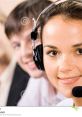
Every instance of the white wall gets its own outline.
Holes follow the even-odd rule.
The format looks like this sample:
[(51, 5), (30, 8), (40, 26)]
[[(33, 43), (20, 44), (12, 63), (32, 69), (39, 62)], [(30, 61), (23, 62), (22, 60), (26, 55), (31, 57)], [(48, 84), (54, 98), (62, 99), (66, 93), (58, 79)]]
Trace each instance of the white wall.
[(21, 2), (26, 1), (24, 0), (0, 0), (0, 10), (6, 15), (8, 15), (15, 6)]

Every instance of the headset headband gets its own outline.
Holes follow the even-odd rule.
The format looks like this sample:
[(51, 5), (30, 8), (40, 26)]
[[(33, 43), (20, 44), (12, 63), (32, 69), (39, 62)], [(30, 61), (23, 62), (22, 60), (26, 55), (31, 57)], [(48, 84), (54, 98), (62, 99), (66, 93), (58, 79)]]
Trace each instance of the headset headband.
[[(49, 9), (53, 7), (51, 6), (57, 5), (64, 2), (69, 1), (69, 0), (54, 0), (53, 3), (52, 3), (43, 10), (39, 15), (34, 26), (33, 31), (35, 30), (36, 31), (40, 26), (40, 22), (38, 25), (38, 22), (41, 16), (48, 10), (51, 10)], [(74, 2), (78, 2), (76, 3), (82, 2), (80, 0), (76, 1), (78, 0), (74, 0), (72, 1)], [(72, 0), (70, 0), (71, 2)]]
[(42, 70), (46, 70), (44, 68), (43, 55), (43, 45), (41, 42), (38, 46), (36, 42), (36, 41), (38, 34), (38, 28), (42, 25), (40, 24), (44, 22), (39, 22), (40, 19), (43, 14), (43, 17), (45, 13), (45, 16), (48, 12), (49, 14), (53, 13), (53, 8), (57, 6), (55, 5), (58, 5), (62, 3), (67, 1), (67, 2), (71, 3), (70, 2), (81, 4), (82, 2), (81, 0), (57, 0), (55, 1), (43, 10), (39, 15), (35, 23), (34, 24), (33, 31), (31, 33), (32, 44), (33, 52), (33, 58), (38, 69)]
[(39, 24), (38, 23), (38, 22), (42, 14), (43, 14), (54, 5), (57, 5), (66, 1), (68, 0), (56, 0), (52, 3), (41, 12), (38, 17), (36, 21), (36, 23), (34, 29), (34, 30), (38, 30), (36, 29), (41, 25)]

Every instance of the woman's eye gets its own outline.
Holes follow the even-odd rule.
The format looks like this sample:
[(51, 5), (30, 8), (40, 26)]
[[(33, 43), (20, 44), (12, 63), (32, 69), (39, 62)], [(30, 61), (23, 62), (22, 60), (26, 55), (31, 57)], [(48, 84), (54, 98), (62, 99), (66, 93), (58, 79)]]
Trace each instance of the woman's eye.
[(52, 51), (48, 51), (47, 53), (49, 56), (53, 56), (52, 57), (57, 55), (59, 53), (56, 51), (50, 50)]
[(13, 48), (17, 49), (18, 48), (20, 47), (20, 43), (15, 43), (14, 45), (13, 43)]
[(78, 48), (77, 50), (77, 54), (82, 55), (82, 48)]

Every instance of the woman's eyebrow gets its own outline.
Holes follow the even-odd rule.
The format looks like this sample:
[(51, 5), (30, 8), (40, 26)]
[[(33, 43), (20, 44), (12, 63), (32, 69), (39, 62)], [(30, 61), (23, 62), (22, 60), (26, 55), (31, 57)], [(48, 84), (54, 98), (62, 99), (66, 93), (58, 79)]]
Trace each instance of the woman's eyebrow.
[(50, 45), (45, 45), (43, 46), (44, 48), (47, 47), (54, 49), (57, 49), (57, 47)]
[(82, 43), (78, 43), (72, 46), (72, 47), (76, 48), (77, 47), (82, 46)]

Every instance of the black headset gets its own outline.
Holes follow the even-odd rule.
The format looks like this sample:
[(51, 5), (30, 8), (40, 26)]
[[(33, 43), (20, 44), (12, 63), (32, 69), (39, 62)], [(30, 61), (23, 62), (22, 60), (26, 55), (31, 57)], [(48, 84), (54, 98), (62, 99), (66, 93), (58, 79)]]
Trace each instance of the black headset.
[(52, 8), (51, 10), (52, 6), (54, 7), (54, 5), (57, 5), (66, 1), (68, 0), (56, 0), (56, 1), (52, 3), (41, 12), (36, 21), (36, 23), (32, 32), (31, 31), (31, 36), (33, 47), (33, 58), (38, 69), (43, 70), (44, 70), (43, 57), (43, 45), (41, 44), (35, 47), (35, 42), (37, 38), (38, 34), (38, 29), (41, 25), (41, 23), (39, 23), (39, 20), (40, 18), (46, 11), (51, 12), (52, 12)]
[[(45, 13), (45, 11), (46, 11), (55, 3), (53, 3), (51, 4), (42, 11), (38, 17), (36, 21), (36, 23), (34, 27), (32, 33), (31, 31), (31, 36), (33, 47), (33, 59), (38, 69), (45, 71), (44, 70), (43, 57), (43, 46), (44, 45), (40, 44), (39, 45), (35, 47), (35, 42), (38, 36), (38, 28), (40, 27), (41, 23), (38, 24), (39, 20), (40, 16), (41, 18), (41, 15)], [(56, 2), (57, 2), (61, 0), (57, 0)]]
[(34, 45), (36, 38), (37, 40), (38, 32), (36, 28), (35, 30), (31, 32), (31, 38), (33, 42), (34, 47), (33, 48), (33, 59), (38, 69), (43, 70), (44, 70), (43, 59), (43, 46), (44, 45), (40, 44), (39, 45), (35, 47), (35, 43)]

